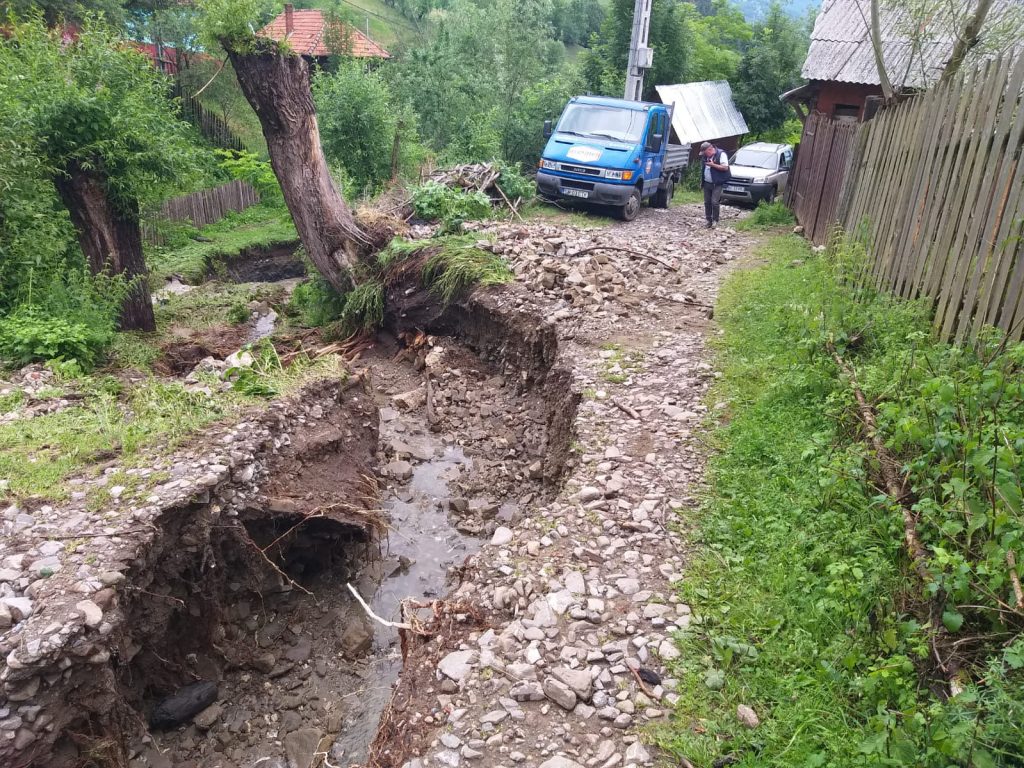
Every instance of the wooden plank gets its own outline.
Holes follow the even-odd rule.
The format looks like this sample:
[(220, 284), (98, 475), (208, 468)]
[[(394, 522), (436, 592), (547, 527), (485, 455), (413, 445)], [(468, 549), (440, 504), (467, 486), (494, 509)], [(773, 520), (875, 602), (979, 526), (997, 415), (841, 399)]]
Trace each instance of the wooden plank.
[(958, 88), (962, 86), (962, 81), (940, 85), (930, 91), (924, 109), (924, 119), (927, 130), (923, 141), (921, 158), (915, 174), (914, 193), (908, 205), (908, 220), (900, 255), (901, 260), (906, 266), (902, 279), (901, 295), (907, 298), (914, 296), (918, 289), (918, 284), (927, 256), (927, 249), (921, 247), (922, 239), (921, 228), (935, 167), (942, 154), (940, 138), (952, 121), (958, 101)]
[(897, 117), (897, 127), (894, 133), (893, 144), (893, 164), (886, 195), (881, 203), (883, 214), (879, 216), (879, 225), (874, 247), (878, 253), (884, 257), (885, 270), (880, 276), (882, 283), (892, 291), (896, 286), (896, 274), (899, 268), (896, 258), (897, 249), (893, 246), (893, 230), (902, 219), (901, 216), (906, 212), (900, 210), (900, 206), (904, 201), (912, 174), (908, 172), (911, 157), (915, 149), (912, 139), (918, 130), (921, 112), (911, 99), (901, 103), (901, 110)]
[(898, 215), (898, 222), (894, 222), (890, 235), (890, 247), (893, 252), (894, 270), (892, 280), (894, 292), (898, 295), (904, 295), (907, 277), (910, 270), (911, 255), (904, 247), (909, 235), (913, 214), (911, 202), (916, 196), (922, 167), (930, 148), (927, 143), (927, 135), (931, 128), (930, 119), (934, 97), (934, 92), (928, 92), (917, 100), (914, 106), (915, 124), (910, 140), (912, 151), (908, 159), (904, 175), (905, 183), (896, 211)]
[[(974, 209), (971, 229), (965, 233), (965, 247), (977, 253), (977, 263), (964, 299), (964, 306), (970, 317), (971, 338), (975, 340), (986, 315), (986, 297), (982, 291), (983, 281), (997, 271), (999, 259), (989, 241), (989, 234), (994, 222), (1001, 217), (1006, 200), (1000, 189), (1000, 180), (1005, 181), (1007, 170), (1016, 154), (1020, 132), (1024, 130), (1024, 120), (1014, 120), (1019, 104), (1019, 95), (1024, 84), (1024, 57), (1021, 57), (1006, 75), (1001, 91), (1002, 102), (999, 123), (994, 130), (993, 147), (986, 164), (986, 172)], [(966, 324), (962, 322), (957, 330), (957, 343), (963, 341)]]
[(980, 118), (972, 130), (965, 131), (964, 140), (967, 144), (964, 162), (959, 167), (957, 182), (950, 190), (940, 237), (940, 253), (949, 253), (953, 270), (951, 279), (947, 279), (939, 292), (935, 323), (943, 341), (952, 337), (960, 311), (964, 288), (971, 270), (976, 268), (975, 254), (964, 249), (960, 232), (968, 226), (973, 215), (983, 174), (988, 170), (988, 157), (991, 150), (991, 138), (1001, 101), (1009, 61), (997, 59), (986, 67), (986, 74), (976, 95), (977, 114)]
[[(1014, 338), (1021, 338), (1019, 325), (1024, 319), (1024, 250), (1021, 239), (1021, 228), (1024, 217), (1024, 197), (1020, 189), (1023, 183), (1017, 187), (1017, 205), (1007, 207), (1009, 215), (1004, 215), (1004, 219), (996, 245), (1005, 248), (1012, 253), (1013, 267), (996, 324)], [(1018, 157), (1015, 177), (1024, 183), (1024, 157)]]
[(946, 191), (951, 183), (958, 162), (962, 156), (966, 116), (973, 104), (974, 87), (978, 77), (978, 70), (972, 70), (967, 75), (959, 106), (939, 173), (932, 178), (932, 191), (928, 206), (923, 233), (926, 239), (922, 239), (922, 243), (928, 243), (929, 258), (920, 289), (921, 294), (933, 298), (947, 266), (948, 254), (943, 254), (937, 250), (937, 236), (942, 217), (946, 212), (943, 206)]
[(1008, 317), (1001, 299), (1004, 292), (1009, 296), (1014, 295), (1014, 287), (1019, 291), (1024, 271), (1024, 254), (1019, 240), (1014, 240), (1010, 235), (1017, 223), (1014, 219), (1014, 213), (1021, 207), (1024, 196), (1024, 159), (1021, 155), (1021, 145), (1018, 137), (1016, 159), (1008, 163), (1008, 170), (1012, 167), (1010, 179), (1003, 193), (1005, 201), (994, 218), (994, 234), (990, 239), (990, 244), (999, 254), (999, 266), (993, 279), (993, 286), (989, 291), (990, 296), (987, 300), (986, 322), (1007, 330), (1012, 322), (1013, 308), (1010, 308)]

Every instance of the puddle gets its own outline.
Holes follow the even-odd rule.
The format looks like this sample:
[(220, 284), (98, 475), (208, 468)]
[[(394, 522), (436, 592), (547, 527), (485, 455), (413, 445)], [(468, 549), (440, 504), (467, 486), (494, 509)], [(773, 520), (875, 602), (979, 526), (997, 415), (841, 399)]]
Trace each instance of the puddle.
[(273, 333), (278, 317), (277, 313), (273, 309), (269, 309), (266, 314), (258, 315), (251, 328), (247, 338), (248, 343), (254, 342), (269, 336)]
[[(450, 484), (472, 467), (460, 446), (446, 445), (442, 438), (405, 420), (381, 422), (381, 445), (405, 446), (414, 457), (430, 457), (413, 464), (413, 473), (408, 482), (382, 493), (382, 508), (387, 511), (392, 528), (387, 541), (382, 543), (383, 565), (389, 571), (399, 561), (409, 565), (399, 568), (382, 580), (372, 598), (364, 594), (374, 611), (384, 619), (401, 620), (399, 604), (406, 597), (426, 602), (445, 593), (448, 567), (462, 563), (465, 558), (479, 550), (483, 540), (457, 532), (446, 510)], [(374, 656), (370, 661), (371, 670), (367, 678), (373, 682), (359, 698), (359, 707), (349, 715), (332, 749), (332, 759), (345, 760), (344, 764), (365, 762), (382, 714), (391, 696), (392, 686), (402, 670), (397, 631), (374, 622)]]

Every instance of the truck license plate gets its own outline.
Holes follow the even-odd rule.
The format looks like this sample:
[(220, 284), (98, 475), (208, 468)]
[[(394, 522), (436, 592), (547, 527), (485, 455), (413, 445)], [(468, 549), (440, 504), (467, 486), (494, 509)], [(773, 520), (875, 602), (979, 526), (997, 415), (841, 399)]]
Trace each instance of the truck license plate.
[(745, 192), (744, 188), (740, 186), (730, 185), (725, 185), (725, 191), (741, 193)]
[(589, 191), (566, 188), (562, 188), (561, 191), (563, 195), (568, 196), (580, 198), (589, 198)]

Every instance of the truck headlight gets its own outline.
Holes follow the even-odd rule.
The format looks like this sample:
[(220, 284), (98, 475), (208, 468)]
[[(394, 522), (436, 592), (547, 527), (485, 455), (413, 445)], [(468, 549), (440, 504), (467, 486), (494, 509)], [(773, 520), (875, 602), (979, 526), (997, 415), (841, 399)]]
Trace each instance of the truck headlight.
[(558, 170), (558, 163), (554, 161), (546, 159), (541, 159), (541, 168), (544, 170)]
[(609, 170), (604, 171), (605, 178), (616, 180), (631, 180), (633, 173), (630, 169), (625, 171), (621, 170)]

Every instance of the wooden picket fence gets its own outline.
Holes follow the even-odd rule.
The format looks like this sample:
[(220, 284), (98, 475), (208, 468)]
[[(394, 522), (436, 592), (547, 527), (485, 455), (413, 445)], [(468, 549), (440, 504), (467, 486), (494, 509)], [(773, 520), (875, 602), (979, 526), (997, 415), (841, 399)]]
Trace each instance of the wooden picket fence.
[(807, 119), (788, 190), (786, 200), (805, 229), (806, 236), (817, 244), (824, 244), (835, 223), (848, 169), (851, 150), (856, 144), (859, 126), (854, 123), (836, 121), (814, 112)]
[[(846, 232), (863, 236), (869, 255), (869, 275), (876, 286), (908, 299), (927, 297), (935, 304), (935, 328), (941, 340), (973, 340), (984, 325), (1001, 327), (1015, 341), (1024, 335), (1024, 57), (995, 59), (931, 90), (880, 111), (876, 119), (856, 127), (850, 141), (836, 139), (840, 126), (823, 127), (818, 117), (810, 147), (803, 147), (789, 200), (809, 236), (820, 242), (837, 223)], [(827, 186), (842, 183), (837, 199)], [(819, 176), (835, 175), (831, 182), (820, 180)]]
[(245, 146), (242, 141), (234, 132), (223, 117), (207, 108), (196, 98), (182, 88), (180, 83), (176, 80), (172, 89), (172, 95), (180, 100), (182, 118), (195, 125), (202, 135), (215, 146), (223, 149), (244, 150)]
[[(222, 219), (230, 212), (243, 210), (260, 202), (259, 194), (251, 184), (242, 180), (235, 180), (225, 184), (188, 195), (167, 200), (152, 218), (178, 222), (188, 221), (197, 227), (202, 227)], [(158, 225), (151, 221), (143, 224), (142, 231), (143, 237), (147, 242), (159, 244), (161, 240)]]

